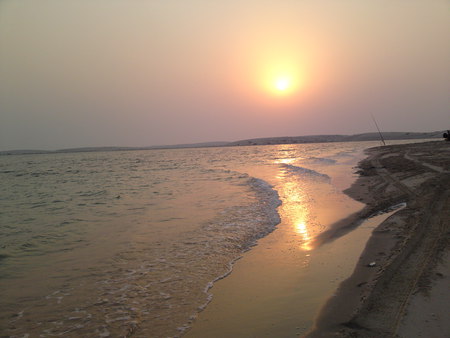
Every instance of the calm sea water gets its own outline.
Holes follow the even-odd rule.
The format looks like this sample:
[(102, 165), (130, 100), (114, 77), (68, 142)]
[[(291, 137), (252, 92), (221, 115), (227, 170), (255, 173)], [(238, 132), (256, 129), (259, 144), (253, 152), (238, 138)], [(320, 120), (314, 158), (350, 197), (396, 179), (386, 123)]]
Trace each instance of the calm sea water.
[[(365, 148), (377, 143), (350, 143), (210, 148), (113, 152), (71, 153), (6, 156), (0, 157), (0, 175), (2, 186), (0, 193), (0, 326), (2, 335), (16, 337), (86, 336), (97, 337), (134, 335), (140, 337), (165, 337), (181, 335), (211, 298), (208, 291), (214, 281), (230, 273), (233, 262), (259, 238), (271, 232), (279, 222), (278, 208), (282, 203), (285, 210), (298, 207), (314, 208), (314, 202), (303, 187), (327, 186), (339, 192), (349, 182), (339, 182), (339, 170), (349, 172)], [(305, 247), (309, 237), (324, 230), (324, 225), (304, 214)]]

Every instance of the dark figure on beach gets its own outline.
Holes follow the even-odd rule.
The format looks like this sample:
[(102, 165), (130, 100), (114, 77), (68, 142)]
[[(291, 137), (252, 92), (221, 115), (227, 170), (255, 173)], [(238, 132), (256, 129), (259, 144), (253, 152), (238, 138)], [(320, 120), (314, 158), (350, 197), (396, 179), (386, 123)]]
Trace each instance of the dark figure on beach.
[(443, 136), (446, 141), (450, 141), (450, 132), (448, 129), (447, 132), (444, 132)]

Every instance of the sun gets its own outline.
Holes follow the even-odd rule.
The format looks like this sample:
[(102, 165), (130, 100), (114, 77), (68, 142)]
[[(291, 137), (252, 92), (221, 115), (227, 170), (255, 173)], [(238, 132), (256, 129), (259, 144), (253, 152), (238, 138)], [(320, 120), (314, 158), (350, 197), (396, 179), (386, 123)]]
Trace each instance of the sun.
[(280, 77), (276, 78), (274, 82), (275, 88), (277, 90), (280, 92), (284, 92), (288, 91), (291, 86), (292, 82), (293, 81), (289, 78), (285, 76)]
[(266, 67), (264, 72), (262, 84), (265, 89), (265, 91), (269, 93), (273, 96), (280, 97), (290, 97), (296, 94), (300, 90), (302, 86), (301, 75), (297, 65), (293, 65), (284, 63), (280, 65), (278, 64)]
[(255, 59), (249, 60), (248, 68), (250, 72), (251, 81), (250, 85), (254, 86), (261, 98), (271, 100), (276, 99), (272, 102), (290, 102), (304, 96), (305, 89), (307, 89), (307, 66), (306, 59), (297, 52), (291, 51), (286, 48), (277, 48), (276, 43), (271, 49), (267, 48), (262, 50), (256, 55), (252, 55)]
[(270, 76), (268, 80), (267, 86), (269, 90), (273, 94), (277, 96), (284, 96), (291, 95), (298, 90), (298, 80), (296, 72), (276, 72)]

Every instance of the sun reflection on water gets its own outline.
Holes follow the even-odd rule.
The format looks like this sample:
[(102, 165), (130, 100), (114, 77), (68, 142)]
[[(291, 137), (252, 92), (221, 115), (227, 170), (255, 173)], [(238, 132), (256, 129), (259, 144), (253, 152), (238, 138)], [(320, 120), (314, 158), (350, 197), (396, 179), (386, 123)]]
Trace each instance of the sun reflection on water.
[[(282, 202), (280, 209), (280, 215), (285, 223), (291, 225), (293, 234), (295, 234), (299, 241), (299, 248), (305, 251), (309, 251), (313, 249), (312, 242), (313, 237), (311, 234), (311, 214), (310, 207), (311, 199), (306, 190), (304, 182), (300, 178), (290, 175), (286, 166), (280, 166), (280, 168), (277, 176), (276, 176), (280, 183), (278, 189)], [(285, 158), (280, 158), (274, 161), (274, 163), (280, 165), (287, 164), (291, 164), (295, 162), (296, 158), (290, 157)]]
[(279, 164), (292, 164), (297, 159), (293, 158), (284, 158), (276, 160), (275, 161), (274, 163)]
[(300, 247), (306, 251), (309, 251), (313, 249), (313, 248), (310, 244), (312, 239), (309, 233), (306, 223), (302, 222), (298, 222), (300, 223), (295, 224), (295, 229), (296, 233), (300, 235), (302, 238), (304, 242)]

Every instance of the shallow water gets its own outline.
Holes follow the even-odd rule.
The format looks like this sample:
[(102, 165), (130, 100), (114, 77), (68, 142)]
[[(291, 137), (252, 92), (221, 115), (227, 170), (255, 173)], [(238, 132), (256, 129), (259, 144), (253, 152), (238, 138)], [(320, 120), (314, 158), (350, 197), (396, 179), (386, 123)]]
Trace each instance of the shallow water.
[(360, 227), (343, 237), (337, 238), (334, 242), (306, 251), (298, 250), (299, 243), (294, 237), (288, 223), (280, 224), (275, 232), (260, 240), (257, 247), (247, 253), (235, 265), (232, 274), (227, 278), (216, 283), (212, 289), (213, 299), (205, 311), (200, 313), (191, 330), (187, 333), (186, 338), (229, 337), (243, 338), (252, 337), (275, 337), (284, 338), (302, 336), (312, 329), (316, 318), (325, 302), (333, 295), (340, 283), (349, 277), (356, 265), (369, 237), (374, 228), (394, 212), (389, 212), (366, 220)]
[[(344, 200), (341, 213), (326, 213), (328, 202), (342, 199), (341, 190), (352, 179), (348, 173), (363, 149), (377, 143), (341, 143), (217, 148), (5, 156), (0, 157), (0, 176), (2, 181), (0, 219), (0, 299), (0, 326), (6, 336), (125, 336), (131, 333), (143, 337), (164, 337), (181, 335), (198, 313), (210, 300), (211, 282), (229, 273), (233, 262), (258, 239), (273, 231), (280, 220), (280, 215), (296, 224), (295, 235), (300, 243), (298, 253), (307, 250), (311, 238), (348, 211)], [(319, 201), (315, 195), (327, 196)]]

